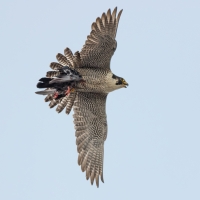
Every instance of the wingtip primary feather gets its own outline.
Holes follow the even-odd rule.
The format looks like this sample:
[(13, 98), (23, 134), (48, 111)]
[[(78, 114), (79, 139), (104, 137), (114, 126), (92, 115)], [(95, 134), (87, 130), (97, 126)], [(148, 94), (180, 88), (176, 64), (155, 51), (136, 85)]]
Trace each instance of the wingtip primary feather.
[(89, 164), (86, 170), (86, 179), (87, 181), (90, 177), (90, 166)]
[(91, 184), (92, 185), (93, 185), (95, 176), (95, 172), (96, 171), (92, 170), (90, 178)]
[(96, 182), (96, 185), (98, 189), (99, 187), (99, 174), (97, 173), (95, 178)]
[(123, 9), (121, 9), (118, 14), (116, 20), (116, 24), (115, 33), (115, 37), (116, 37), (118, 26), (121, 15), (123, 11)]
[(116, 18), (117, 8), (116, 6), (112, 13), (112, 17), (113, 23)]
[(107, 16), (108, 24), (110, 22), (111, 18), (111, 10), (109, 8), (107, 12)]
[(101, 181), (104, 183), (103, 173), (101, 176)]

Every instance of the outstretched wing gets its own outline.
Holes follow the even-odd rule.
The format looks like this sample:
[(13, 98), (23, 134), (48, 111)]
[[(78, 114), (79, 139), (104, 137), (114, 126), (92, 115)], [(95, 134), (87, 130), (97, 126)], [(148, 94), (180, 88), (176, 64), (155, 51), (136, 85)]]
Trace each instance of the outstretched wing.
[(93, 67), (97, 67), (110, 68), (110, 61), (113, 54), (117, 47), (117, 43), (115, 39), (117, 31), (117, 29), (122, 10), (118, 13), (117, 18), (116, 15), (117, 11), (117, 7), (113, 10), (112, 15), (110, 9), (107, 12), (107, 14), (103, 13), (101, 18), (98, 17), (95, 22), (91, 25), (92, 30), (89, 36), (87, 36), (87, 39), (80, 53), (82, 62), (82, 66)]
[(87, 181), (90, 177), (91, 183), (92, 185), (95, 178), (97, 187), (99, 186), (99, 175), (101, 178), (102, 182), (104, 182), (103, 177), (103, 166), (104, 146), (104, 142), (107, 136), (107, 124), (105, 107), (107, 94), (99, 93), (92, 93), (78, 92), (73, 106), (74, 112), (74, 121), (76, 132), (76, 138), (77, 150), (79, 154), (78, 159), (78, 164), (81, 165), (82, 172), (86, 171), (86, 177)]

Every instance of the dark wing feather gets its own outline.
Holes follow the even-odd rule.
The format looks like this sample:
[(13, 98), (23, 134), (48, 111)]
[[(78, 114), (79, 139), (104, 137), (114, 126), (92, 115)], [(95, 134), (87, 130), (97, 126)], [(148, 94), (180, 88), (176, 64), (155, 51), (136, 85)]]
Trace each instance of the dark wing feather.
[(107, 94), (99, 93), (90, 93), (78, 92), (73, 106), (74, 112), (74, 121), (76, 132), (76, 138), (77, 150), (79, 154), (78, 159), (78, 163), (81, 167), (82, 171), (86, 171), (86, 179), (90, 179), (92, 185), (95, 178), (97, 187), (99, 186), (99, 175), (101, 178), (102, 182), (104, 182), (103, 177), (103, 164), (104, 146), (104, 142), (107, 136), (107, 124), (105, 107)]
[(80, 53), (81, 57), (82, 65), (82, 67), (97, 67), (110, 68), (110, 61), (113, 54), (117, 47), (117, 43), (115, 39), (117, 31), (117, 29), (122, 10), (118, 13), (117, 17), (116, 19), (117, 8), (117, 6), (113, 11), (112, 15), (110, 9), (108, 10), (107, 14), (103, 13), (101, 18), (98, 17), (94, 23), (92, 25), (92, 30), (85, 43)]

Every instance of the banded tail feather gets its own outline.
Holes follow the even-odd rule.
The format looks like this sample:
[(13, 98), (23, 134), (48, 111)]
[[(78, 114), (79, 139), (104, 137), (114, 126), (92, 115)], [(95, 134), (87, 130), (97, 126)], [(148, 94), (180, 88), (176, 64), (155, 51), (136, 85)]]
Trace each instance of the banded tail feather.
[(45, 102), (51, 101), (49, 105), (51, 109), (57, 105), (57, 109), (56, 110), (59, 114), (65, 107), (66, 109), (66, 114), (69, 114), (72, 108), (76, 96), (76, 92), (69, 93), (77, 83), (83, 80), (79, 73), (75, 70), (76, 67), (80, 67), (81, 65), (81, 59), (80, 54), (78, 51), (73, 54), (71, 50), (67, 47), (64, 51), (64, 55), (63, 55), (59, 53), (56, 57), (59, 63), (55, 62), (50, 63), (50, 68), (55, 71), (49, 71), (46, 73), (46, 77), (41, 78), (37, 84), (37, 88), (44, 89), (46, 90), (41, 91), (37, 91), (36, 94), (44, 95), (48, 95), (44, 98)]

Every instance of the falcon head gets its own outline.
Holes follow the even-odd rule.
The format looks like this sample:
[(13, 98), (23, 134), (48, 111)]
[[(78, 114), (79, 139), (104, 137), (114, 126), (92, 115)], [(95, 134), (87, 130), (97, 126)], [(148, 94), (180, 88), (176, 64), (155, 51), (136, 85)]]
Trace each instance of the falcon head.
[(123, 88), (127, 88), (128, 84), (125, 80), (126, 79), (117, 76), (113, 74), (112, 78), (115, 80), (115, 85), (119, 87), (120, 88), (125, 87)]

